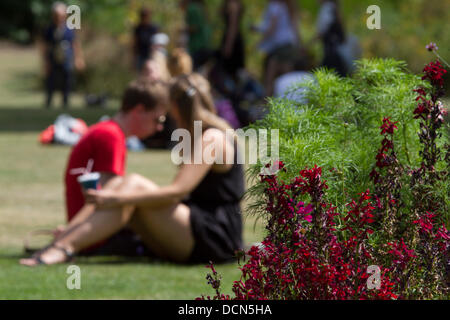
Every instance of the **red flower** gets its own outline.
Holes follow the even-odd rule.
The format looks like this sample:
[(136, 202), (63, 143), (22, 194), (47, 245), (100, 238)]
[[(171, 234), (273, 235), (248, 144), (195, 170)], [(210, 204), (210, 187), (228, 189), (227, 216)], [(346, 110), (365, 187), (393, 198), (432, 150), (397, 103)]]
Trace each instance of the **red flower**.
[(381, 127), (380, 128), (382, 129), (381, 134), (393, 134), (395, 129), (397, 129), (397, 127), (395, 124), (399, 123), (397, 122), (391, 122), (388, 116), (383, 119), (383, 123)]
[(436, 215), (429, 212), (428, 212), (423, 216), (418, 219), (419, 220), (414, 220), (413, 223), (420, 225), (421, 229), (420, 230), (421, 232), (427, 234), (431, 234), (431, 233), (433, 229), (433, 219)]
[(431, 62), (425, 67), (423, 71), (425, 74), (422, 78), (422, 80), (429, 80), (433, 86), (443, 87), (443, 82), (444, 84), (443, 76), (448, 72), (442, 66), (439, 60), (434, 61), (436, 62)]
[(420, 118), (425, 119), (426, 119), (426, 116), (430, 113), (431, 109), (432, 106), (430, 101), (427, 101), (423, 103), (420, 103), (413, 113), (417, 116), (413, 117), (416, 119)]

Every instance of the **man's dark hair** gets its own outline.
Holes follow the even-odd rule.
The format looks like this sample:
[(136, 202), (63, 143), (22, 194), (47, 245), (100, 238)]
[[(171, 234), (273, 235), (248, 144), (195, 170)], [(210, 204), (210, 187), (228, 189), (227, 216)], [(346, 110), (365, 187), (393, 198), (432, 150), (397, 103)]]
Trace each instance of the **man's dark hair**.
[(128, 112), (138, 105), (143, 105), (146, 110), (149, 111), (155, 109), (159, 105), (167, 106), (168, 100), (168, 85), (160, 81), (155, 81), (151, 82), (142, 80), (137, 80), (132, 82), (131, 82), (125, 91), (123, 96), (121, 110), (122, 112), (126, 113)]

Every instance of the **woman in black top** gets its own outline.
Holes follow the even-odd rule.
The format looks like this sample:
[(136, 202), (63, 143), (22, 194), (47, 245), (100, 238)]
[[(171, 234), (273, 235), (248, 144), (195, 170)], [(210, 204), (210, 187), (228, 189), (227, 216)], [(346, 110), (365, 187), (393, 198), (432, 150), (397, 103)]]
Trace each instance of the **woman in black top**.
[[(232, 131), (227, 123), (215, 115), (206, 105), (210, 99), (197, 85), (199, 75), (182, 76), (171, 86), (170, 93), (172, 107), (171, 114), (181, 129), (176, 134), (182, 137), (183, 148), (174, 149), (172, 153), (172, 161), (181, 166), (174, 180), (170, 185), (161, 187), (141, 176), (136, 174), (115, 178), (100, 191), (88, 190), (86, 194), (86, 201), (97, 204), (96, 211), (75, 225), (70, 225), (55, 240), (52, 244), (29, 259), (23, 259), (21, 263), (30, 266), (41, 264), (52, 264), (66, 262), (74, 254), (91, 245), (108, 238), (126, 226), (138, 234), (150, 250), (158, 256), (172, 261), (186, 263), (224, 262), (233, 259), (235, 251), (242, 248), (242, 226), (241, 211), (239, 203), (244, 192), (244, 176), (242, 166), (238, 160), (237, 143)], [(155, 115), (153, 122), (162, 118)], [(204, 152), (197, 153), (200, 145)], [(202, 130), (197, 135), (199, 124)]]
[(224, 0), (221, 12), (222, 14), (225, 26), (221, 44), (220, 55), (221, 62), (225, 71), (236, 80), (238, 71), (245, 68), (245, 49), (243, 37), (240, 29), (241, 27), (241, 22), (243, 15), (243, 5), (241, 0)]

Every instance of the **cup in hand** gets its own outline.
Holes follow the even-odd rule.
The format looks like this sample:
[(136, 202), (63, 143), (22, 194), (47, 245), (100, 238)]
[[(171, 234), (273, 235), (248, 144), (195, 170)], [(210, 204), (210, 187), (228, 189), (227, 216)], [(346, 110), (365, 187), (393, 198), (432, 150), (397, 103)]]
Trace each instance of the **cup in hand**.
[(98, 172), (94, 172), (92, 173), (88, 173), (81, 175), (77, 178), (77, 180), (83, 188), (84, 190), (93, 189), (98, 189), (98, 185), (100, 178), (100, 173)]

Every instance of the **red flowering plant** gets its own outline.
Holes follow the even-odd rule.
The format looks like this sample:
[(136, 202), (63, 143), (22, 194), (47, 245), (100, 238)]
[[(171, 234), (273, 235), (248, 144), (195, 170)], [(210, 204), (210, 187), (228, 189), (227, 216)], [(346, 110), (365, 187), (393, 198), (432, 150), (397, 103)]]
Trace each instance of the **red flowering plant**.
[(396, 232), (394, 224), (398, 214), (399, 202), (402, 185), (402, 176), (405, 170), (397, 158), (394, 146), (394, 132), (397, 128), (397, 122), (392, 122), (389, 117), (384, 117), (380, 133), (384, 138), (381, 143), (381, 146), (376, 156), (376, 163), (374, 168), (370, 174), (375, 186), (375, 196), (377, 209), (376, 214), (381, 217), (380, 221), (384, 234), (390, 239)]
[[(396, 299), (395, 291), (396, 285), (389, 277), (389, 269), (380, 266), (379, 275), (379, 285), (376, 290), (370, 287), (368, 267), (376, 263), (373, 249), (369, 244), (369, 237), (373, 232), (371, 225), (374, 221), (372, 213), (374, 209), (370, 200), (369, 191), (362, 193), (359, 199), (351, 201), (348, 205), (348, 212), (341, 214), (336, 212), (336, 208), (325, 200), (326, 182), (321, 180), (322, 168), (316, 167), (303, 169), (293, 181), (283, 182), (276, 176), (261, 176), (261, 181), (266, 187), (266, 209), (269, 215), (267, 225), (267, 236), (259, 246), (254, 246), (246, 253), (248, 260), (241, 268), (242, 274), (241, 279), (234, 282), (233, 289), (236, 299)], [(342, 229), (338, 231), (336, 221), (338, 217), (343, 220)], [(217, 291), (214, 299), (228, 298)], [(299, 199), (307, 197), (309, 201), (308, 205)], [(215, 277), (213, 270), (213, 275), (208, 275), (208, 280)], [(281, 170), (285, 170), (284, 165), (280, 163)], [(348, 234), (343, 236), (343, 230)]]
[[(443, 80), (446, 71), (438, 60), (425, 66), (423, 79), (429, 83), (413, 90), (418, 94), (417, 105), (411, 116), (421, 123), (419, 133), (421, 165), (414, 169), (400, 162), (397, 156), (394, 140), (399, 123), (385, 116), (380, 127), (381, 142), (370, 177), (373, 183), (373, 195), (368, 190), (359, 194), (357, 198), (349, 201), (345, 207), (337, 203), (333, 205), (327, 198), (328, 185), (322, 178), (322, 168), (317, 166), (301, 170), (295, 178), (284, 181), (283, 174), (260, 176), (260, 183), (264, 188), (264, 211), (267, 215), (266, 236), (262, 242), (243, 254), (246, 258), (241, 268), (241, 277), (233, 285), (234, 299), (427, 299), (449, 297), (448, 267), (449, 263), (450, 234), (446, 227), (449, 212), (448, 193), (448, 169), (450, 165), (450, 152), (448, 144), (443, 145), (440, 140), (445, 110), (439, 100), (444, 93)], [(209, 299), (231, 299), (220, 292), (220, 278), (210, 264), (212, 272), (207, 278), (217, 294)], [(287, 169), (280, 161), (280, 173), (286, 173)]]
[[(421, 260), (417, 262), (416, 270), (421, 271), (422, 295), (432, 298), (437, 290), (448, 294), (448, 269), (449, 261), (450, 235), (446, 228), (445, 223), (448, 218), (449, 207), (448, 202), (448, 193), (448, 185), (450, 161), (450, 147), (448, 143), (442, 146), (438, 143), (442, 135), (441, 129), (444, 123), (445, 110), (440, 99), (444, 94), (444, 82), (443, 78), (447, 71), (438, 60), (428, 64), (424, 69), (424, 75), (422, 79), (430, 82), (431, 88), (420, 87), (416, 90), (418, 106), (414, 112), (415, 116), (420, 122), (419, 140), (422, 146), (420, 153), (422, 160), (420, 167), (410, 171), (411, 179), (410, 185), (412, 193), (413, 204), (411, 210), (412, 216), (416, 219), (412, 222), (417, 225), (417, 241), (420, 252)], [(444, 160), (447, 165), (443, 168), (438, 167)], [(441, 151), (441, 147), (446, 150), (445, 154)], [(432, 50), (436, 53), (437, 48)], [(440, 190), (444, 192), (435, 192)]]
[[(429, 82), (431, 86), (422, 86), (414, 90), (418, 95), (416, 99), (418, 104), (413, 113), (420, 123), (419, 141), (422, 147), (420, 154), (422, 161), (419, 168), (412, 169), (400, 164), (395, 154), (393, 137), (396, 126), (389, 118), (384, 118), (381, 133), (384, 137), (381, 147), (376, 157), (377, 162), (371, 174), (375, 187), (375, 196), (377, 200), (377, 214), (381, 216), (380, 238), (389, 240), (389, 252), (400, 259), (383, 260), (383, 263), (391, 265), (391, 275), (401, 286), (402, 295), (407, 298), (430, 298), (448, 295), (449, 235), (445, 225), (449, 210), (447, 197), (440, 191), (447, 189), (448, 193), (449, 144), (442, 146), (447, 150), (445, 158), (448, 168), (437, 169), (438, 164), (445, 160), (438, 142), (442, 134), (440, 130), (443, 124), (443, 107), (439, 100), (443, 95), (443, 77), (447, 72), (438, 60), (425, 66), (422, 79)], [(438, 50), (436, 46), (431, 44), (426, 48), (432, 51)], [(409, 180), (407, 193), (404, 192), (403, 184)]]

